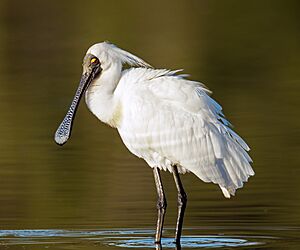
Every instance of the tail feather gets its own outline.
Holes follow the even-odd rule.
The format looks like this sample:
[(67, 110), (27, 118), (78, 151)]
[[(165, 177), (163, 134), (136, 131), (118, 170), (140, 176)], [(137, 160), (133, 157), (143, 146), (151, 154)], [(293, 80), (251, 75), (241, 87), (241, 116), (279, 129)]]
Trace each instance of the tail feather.
[(234, 195), (234, 193), (232, 194), (227, 188), (220, 186), (221, 189), (223, 193), (226, 198), (230, 198), (231, 196), (229, 195)]
[(220, 130), (215, 129), (212, 125), (209, 132), (202, 140), (200, 163), (201, 166), (190, 170), (201, 179), (207, 182), (212, 182), (219, 185), (225, 197), (228, 198), (235, 195), (236, 189), (243, 187), (245, 181), (246, 183), (250, 176), (254, 175), (254, 172), (250, 164), (252, 161), (246, 150), (248, 148), (245, 143), (242, 147), (239, 142), (226, 135)]

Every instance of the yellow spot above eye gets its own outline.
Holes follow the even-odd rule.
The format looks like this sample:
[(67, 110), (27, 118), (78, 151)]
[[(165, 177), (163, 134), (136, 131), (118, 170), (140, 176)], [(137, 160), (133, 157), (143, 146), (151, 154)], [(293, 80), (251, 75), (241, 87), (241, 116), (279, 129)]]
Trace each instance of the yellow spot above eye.
[(91, 61), (91, 63), (93, 63), (97, 61), (97, 59), (96, 58), (92, 58)]

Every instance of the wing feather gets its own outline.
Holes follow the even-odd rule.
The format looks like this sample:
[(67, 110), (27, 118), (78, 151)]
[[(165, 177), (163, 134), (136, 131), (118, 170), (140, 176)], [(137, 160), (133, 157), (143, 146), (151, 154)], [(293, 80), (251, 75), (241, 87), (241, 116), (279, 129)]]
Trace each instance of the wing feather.
[[(147, 161), (149, 165), (171, 170), (170, 165), (177, 164), (182, 172), (189, 171), (193, 173), (205, 182), (212, 182), (219, 185), (225, 197), (235, 194), (235, 190), (243, 185), (254, 172), (250, 164), (251, 159), (247, 152), (249, 148), (244, 140), (230, 128), (231, 124), (226, 119), (219, 104), (208, 95), (210, 93), (203, 84), (185, 79), (174, 75), (176, 71), (146, 69), (136, 69), (123, 74), (125, 78), (137, 79), (137, 77), (129, 77), (126, 73), (139, 75), (139, 80), (127, 84), (126, 87), (132, 90), (123, 97), (124, 107), (124, 119), (127, 119), (119, 129), (120, 134), (124, 142), (130, 151)], [(142, 106), (138, 113), (134, 111), (138, 105)]]

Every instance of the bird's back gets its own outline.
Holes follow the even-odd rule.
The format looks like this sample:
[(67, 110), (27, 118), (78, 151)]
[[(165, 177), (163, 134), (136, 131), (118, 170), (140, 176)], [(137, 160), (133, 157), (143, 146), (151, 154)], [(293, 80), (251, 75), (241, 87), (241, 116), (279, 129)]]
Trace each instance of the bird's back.
[(181, 173), (192, 172), (202, 180), (206, 182), (212, 182), (219, 185), (227, 198), (234, 194), (236, 189), (242, 187), (244, 182), (254, 173), (250, 165), (251, 159), (247, 153), (249, 149), (247, 145), (230, 127), (222, 112), (222, 107), (209, 96), (210, 91), (203, 85), (197, 82), (186, 80), (183, 75), (176, 75), (177, 71), (146, 69), (148, 68), (136, 68), (123, 71), (122, 75), (115, 93), (116, 97), (119, 98), (122, 108), (122, 120), (118, 129), (124, 143), (131, 152), (141, 158), (145, 159), (149, 166), (171, 171), (171, 165), (176, 163)]

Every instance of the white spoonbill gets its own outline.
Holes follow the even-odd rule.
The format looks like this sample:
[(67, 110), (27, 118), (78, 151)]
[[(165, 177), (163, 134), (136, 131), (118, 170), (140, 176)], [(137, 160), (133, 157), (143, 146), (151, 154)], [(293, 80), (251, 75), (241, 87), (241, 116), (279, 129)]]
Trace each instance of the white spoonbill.
[[(63, 145), (70, 136), (73, 120), (80, 100), (84, 92), (87, 105), (91, 112), (101, 121), (117, 129), (124, 143), (131, 153), (145, 160), (153, 170), (158, 197), (157, 207), (158, 215), (155, 240), (158, 244), (161, 240), (165, 212), (167, 205), (159, 170), (167, 170), (173, 174), (178, 194), (178, 213), (175, 237), (176, 243), (180, 242), (184, 213), (187, 197), (180, 179), (179, 174), (191, 172), (205, 182), (211, 182), (218, 184), (226, 199), (235, 194), (236, 189), (241, 188), (248, 178), (255, 174), (250, 164), (252, 161), (247, 152), (249, 148), (242, 138), (232, 130), (230, 124), (225, 118), (220, 105), (209, 96), (210, 92), (204, 85), (199, 82), (187, 80), (185, 75), (178, 74), (179, 70), (155, 69), (138, 57), (107, 42), (102, 42), (94, 45), (89, 48), (83, 60), (83, 72), (78, 89), (70, 107), (64, 119), (57, 130), (55, 136), (56, 144)], [(124, 63), (135, 67), (127, 69), (121, 68)]]

